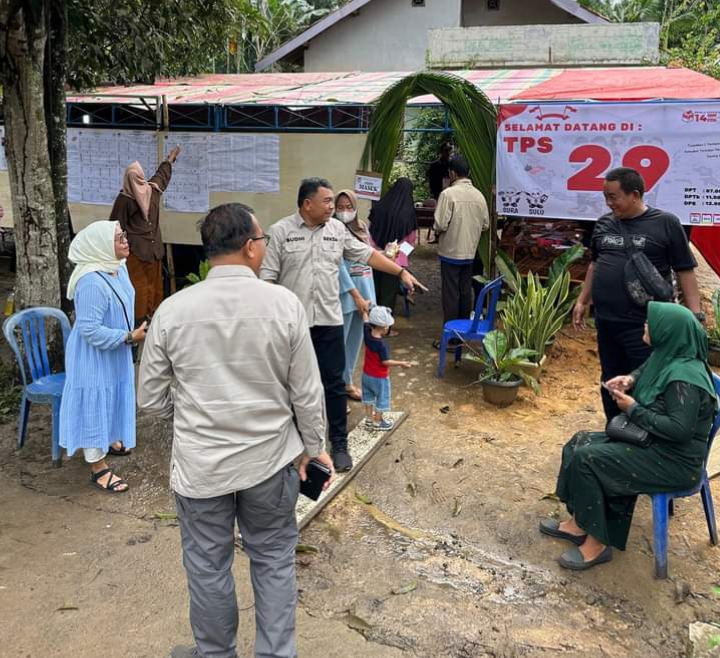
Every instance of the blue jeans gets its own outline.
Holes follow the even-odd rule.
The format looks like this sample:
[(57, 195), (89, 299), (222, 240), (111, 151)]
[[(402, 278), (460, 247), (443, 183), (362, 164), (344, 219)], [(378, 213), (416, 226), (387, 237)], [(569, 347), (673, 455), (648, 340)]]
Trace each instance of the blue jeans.
[(391, 386), (389, 377), (383, 378), (373, 377), (363, 372), (362, 379), (362, 402), (366, 405), (373, 405), (377, 412), (386, 412), (390, 411)]
[(356, 310), (351, 313), (347, 313), (343, 315), (344, 326), (345, 360), (344, 381), (346, 386), (353, 385), (353, 374), (363, 342), (363, 318)]

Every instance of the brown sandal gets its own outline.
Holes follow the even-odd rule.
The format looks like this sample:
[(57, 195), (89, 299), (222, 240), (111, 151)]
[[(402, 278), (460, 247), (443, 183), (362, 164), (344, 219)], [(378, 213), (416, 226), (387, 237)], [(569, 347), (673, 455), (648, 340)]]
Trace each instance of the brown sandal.
[(352, 400), (359, 401), (362, 399), (360, 391), (357, 387), (352, 386), (350, 387), (346, 387), (346, 396)]
[[(109, 467), (91, 475), (90, 482), (92, 485), (109, 494), (118, 494), (127, 492), (130, 488), (120, 489), (117, 487), (127, 483), (121, 478), (113, 481), (113, 476), (115, 475)], [(108, 482), (105, 486), (97, 481), (109, 473)]]
[(126, 448), (121, 440), (120, 442), (121, 448), (114, 448), (112, 444), (109, 446), (107, 454), (113, 456), (128, 456), (132, 454), (132, 450)]

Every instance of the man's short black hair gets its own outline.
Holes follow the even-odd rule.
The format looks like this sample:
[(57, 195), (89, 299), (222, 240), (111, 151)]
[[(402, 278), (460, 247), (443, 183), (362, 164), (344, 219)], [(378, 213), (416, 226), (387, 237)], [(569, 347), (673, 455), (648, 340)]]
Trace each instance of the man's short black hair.
[(458, 177), (465, 178), (469, 176), (470, 169), (468, 163), (465, 158), (459, 155), (454, 155), (451, 159), (448, 166), (449, 170), (455, 172)]
[(298, 192), (297, 204), (300, 209), (303, 205), (305, 200), (314, 196), (321, 187), (324, 187), (331, 190), (333, 189), (329, 181), (323, 178), (313, 177), (313, 178), (302, 179)]
[(446, 141), (442, 143), (440, 148), (440, 152), (445, 152), (453, 149), (453, 145), (451, 141)]
[(645, 192), (645, 184), (643, 179), (639, 172), (634, 169), (626, 167), (620, 167), (610, 171), (605, 175), (605, 180), (611, 182), (619, 181), (622, 191), (626, 194), (631, 194), (637, 191), (642, 199)]
[(248, 242), (249, 238), (254, 237), (253, 214), (253, 209), (243, 203), (228, 203), (213, 208), (204, 219), (200, 221), (199, 226), (203, 245), (207, 258), (238, 252)]

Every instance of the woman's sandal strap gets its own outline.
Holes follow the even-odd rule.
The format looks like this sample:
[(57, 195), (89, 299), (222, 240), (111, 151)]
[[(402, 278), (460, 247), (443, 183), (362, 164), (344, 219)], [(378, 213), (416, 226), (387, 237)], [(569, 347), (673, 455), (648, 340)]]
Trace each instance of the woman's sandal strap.
[(106, 488), (114, 492), (116, 488), (121, 485), (125, 484), (125, 481), (121, 478), (115, 481), (112, 481), (112, 474), (110, 478), (111, 482), (110, 481), (106, 487)]
[[(115, 474), (111, 468), (107, 468), (91, 475), (91, 480), (94, 485), (100, 488), (114, 493), (120, 485), (126, 484), (124, 480), (118, 476), (117, 480), (113, 481), (113, 477)], [(103, 485), (99, 483), (99, 479), (108, 474), (109, 472), (109, 476), (107, 485)]]
[(112, 470), (109, 468), (107, 468), (91, 474), (91, 479), (94, 483), (98, 483), (98, 480), (108, 473), (111, 473), (111, 478), (109, 479), (112, 479)]

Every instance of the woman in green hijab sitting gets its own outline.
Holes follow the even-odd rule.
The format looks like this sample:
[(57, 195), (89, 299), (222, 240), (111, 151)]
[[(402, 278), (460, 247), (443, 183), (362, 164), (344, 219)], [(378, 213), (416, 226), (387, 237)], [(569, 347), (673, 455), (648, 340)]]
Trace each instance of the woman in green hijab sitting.
[(625, 549), (637, 495), (687, 490), (698, 484), (707, 452), (707, 441), (717, 407), (717, 399), (710, 370), (707, 365), (707, 335), (690, 310), (677, 304), (650, 302), (644, 339), (654, 350), (643, 366), (629, 375), (615, 378), (605, 383), (621, 409), (635, 425), (649, 433), (651, 444), (647, 447), (611, 440), (605, 432), (578, 432), (563, 449), (562, 460), (555, 493), (566, 504), (571, 519), (561, 522), (551, 519), (541, 520), (540, 531), (547, 535), (568, 540), (576, 545), (559, 556), (560, 566), (575, 570), (584, 570), (612, 559), (612, 548)]

